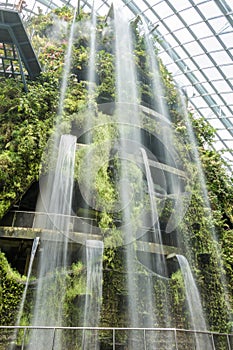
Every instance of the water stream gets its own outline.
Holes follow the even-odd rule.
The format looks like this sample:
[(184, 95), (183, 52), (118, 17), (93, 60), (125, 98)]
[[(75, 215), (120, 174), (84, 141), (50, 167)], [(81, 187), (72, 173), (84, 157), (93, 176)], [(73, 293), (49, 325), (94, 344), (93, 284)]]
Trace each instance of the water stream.
[(25, 301), (28, 288), (30, 278), (31, 274), (32, 267), (34, 260), (35, 256), (38, 246), (40, 238), (38, 237), (37, 237), (33, 240), (33, 244), (32, 246), (30, 259), (28, 269), (27, 277), (24, 291), (19, 311), (17, 320), (16, 325), (20, 325), (20, 322), (22, 314)]
[[(176, 255), (184, 280), (185, 290), (188, 307), (189, 315), (190, 319), (191, 329), (196, 330), (206, 331), (207, 327), (199, 293), (198, 289), (188, 262), (184, 256), (180, 255)], [(195, 341), (196, 345), (195, 349), (200, 350), (206, 349), (207, 350), (212, 350), (211, 342), (208, 335), (195, 334)]]
[[(116, 87), (117, 101), (117, 125), (119, 129), (119, 158), (121, 163), (120, 174), (121, 181), (119, 185), (119, 189), (122, 212), (123, 222), (128, 224), (122, 226), (123, 234), (126, 242), (134, 242), (136, 237), (133, 228), (132, 214), (134, 203), (131, 193), (132, 189), (128, 165), (127, 154), (129, 143), (128, 141), (130, 137), (131, 147), (133, 143), (141, 145), (141, 140), (140, 129), (133, 127), (139, 125), (138, 100), (137, 78), (132, 43), (132, 35), (129, 22), (123, 13), (123, 9), (119, 7), (114, 6), (114, 20), (115, 42)], [(136, 280), (135, 250), (132, 244), (125, 244), (125, 254), (127, 277), (129, 326), (138, 327), (140, 324), (138, 309), (139, 287)], [(132, 126), (130, 129), (125, 126), (126, 123)]]
[(69, 77), (71, 68), (72, 60), (72, 55), (74, 38), (76, 25), (76, 19), (78, 11), (79, 6), (78, 5), (79, 1), (77, 1), (77, 3), (74, 9), (73, 18), (68, 38), (68, 43), (64, 61), (64, 67), (60, 92), (59, 104), (57, 116), (56, 121), (56, 127), (58, 131), (60, 127), (61, 118), (63, 113), (64, 107), (64, 101), (66, 96), (68, 83), (69, 81)]
[[(16, 326), (19, 326), (23, 312), (24, 307), (28, 289), (30, 277), (31, 277), (31, 273), (34, 260), (37, 250), (39, 243), (40, 238), (38, 237), (36, 237), (33, 241), (31, 252), (30, 259), (28, 267), (27, 277), (26, 282), (19, 309), (16, 322)], [(19, 329), (16, 329), (14, 330), (13, 339), (15, 339), (17, 338), (18, 330)], [(13, 350), (14, 348), (14, 343), (11, 343), (9, 350)]]
[[(187, 109), (185, 104), (185, 100), (183, 95), (184, 94), (180, 93), (181, 105), (181, 112), (183, 116), (186, 128), (190, 142), (191, 146), (192, 155), (194, 159), (196, 167), (197, 172), (196, 179), (200, 187), (200, 192), (203, 199), (203, 209), (206, 213), (209, 218), (209, 222), (212, 223), (213, 219), (212, 211), (209, 199), (208, 194), (204, 172), (202, 168), (200, 157), (198, 152), (198, 148), (197, 143), (191, 122), (189, 118)], [(211, 224), (209, 228), (209, 232), (211, 236), (212, 240), (212, 245), (215, 252), (215, 258), (223, 273), (220, 273), (218, 277), (221, 285), (223, 297), (226, 305), (226, 309), (228, 313), (228, 318), (230, 322), (233, 322), (233, 315), (230, 314), (229, 310), (231, 310), (230, 302), (229, 297), (229, 291), (227, 286), (228, 284), (226, 280), (226, 274), (225, 274), (219, 245), (217, 244), (218, 240), (215, 230), (214, 225)]]
[[(93, 131), (95, 120), (96, 104), (95, 100), (96, 94), (96, 65), (97, 43), (97, 28), (96, 5), (96, 1), (93, 0), (91, 15), (91, 19), (89, 25), (89, 53), (88, 64), (87, 79), (88, 83), (87, 90), (87, 109), (88, 113), (86, 115), (85, 122), (85, 126), (84, 141), (86, 145), (91, 145), (93, 138)], [(85, 207), (88, 211), (89, 208), (95, 209), (94, 200), (91, 192), (89, 187), (91, 183), (95, 183), (95, 172), (93, 168), (94, 158), (93, 152), (90, 146), (89, 151), (85, 154), (86, 176), (87, 181), (85, 183), (82, 187), (82, 195), (85, 200)], [(91, 225), (88, 224), (87, 221), (83, 221), (83, 225), (85, 228), (85, 232), (91, 232)]]
[[(76, 146), (76, 137), (71, 135), (62, 135), (60, 141), (55, 169), (51, 169), (47, 180), (47, 186), (44, 186), (40, 195), (42, 200), (38, 201), (37, 211), (47, 214), (36, 215), (34, 227), (43, 228), (41, 240), (41, 251), (40, 256), (38, 285), (36, 291), (36, 299), (34, 309), (34, 317), (32, 323), (34, 326), (41, 325), (53, 326), (55, 325), (60, 326), (63, 322), (63, 302), (62, 302), (65, 291), (65, 274), (59, 275), (58, 270), (64, 269), (68, 263), (67, 249), (73, 190), (74, 169), (74, 165)], [(33, 330), (29, 349), (34, 350), (44, 350), (49, 348), (53, 341), (53, 331), (39, 331)], [(60, 300), (53, 309), (50, 308), (48, 313), (49, 304), (53, 298)], [(61, 341), (57, 335), (55, 349), (61, 349)]]
[(144, 166), (145, 168), (148, 191), (150, 202), (151, 227), (152, 232), (153, 230), (154, 238), (154, 243), (160, 244), (159, 245), (159, 249), (161, 250), (157, 253), (159, 254), (156, 269), (157, 267), (157, 273), (163, 276), (166, 275), (165, 268), (166, 270), (165, 258), (163, 246), (162, 237), (159, 220), (157, 205), (155, 198), (154, 187), (154, 181), (153, 181), (151, 173), (147, 154), (144, 148), (141, 148), (141, 150)]
[[(154, 243), (158, 244), (159, 248), (157, 252), (152, 256), (156, 257), (155, 263), (149, 254), (147, 254), (147, 260), (146, 265), (152, 272), (161, 276), (167, 276), (167, 270), (163, 245), (162, 236), (159, 219), (159, 217), (156, 200), (155, 198), (154, 183), (151, 173), (147, 154), (144, 148), (141, 148), (142, 157), (145, 169), (148, 191), (150, 202), (151, 225), (150, 229), (153, 233), (153, 239)], [(171, 326), (169, 319), (170, 309), (170, 303), (167, 295), (164, 295), (163, 310), (163, 323), (165, 327), (170, 328)], [(153, 310), (153, 306), (155, 303), (152, 283), (148, 283), (147, 300), (146, 305), (149, 306), (150, 310)], [(171, 334), (167, 332), (166, 343), (167, 348), (172, 348), (173, 340)], [(154, 320), (153, 313), (149, 313), (151, 314), (151, 324), (147, 327), (154, 327), (155, 324), (158, 324), (158, 320)], [(155, 345), (154, 343), (154, 348), (158, 348)], [(158, 290), (159, 286), (156, 287)], [(157, 335), (156, 333), (155, 339)], [(151, 288), (151, 290), (148, 289)]]
[[(86, 261), (87, 271), (86, 294), (85, 300), (84, 321), (84, 327), (99, 327), (100, 314), (102, 301), (102, 289), (103, 269), (102, 265), (103, 257), (103, 242), (95, 240), (86, 240)], [(83, 331), (82, 348), (84, 350), (98, 350), (99, 348), (98, 331), (93, 331), (93, 330), (89, 332), (87, 331)]]

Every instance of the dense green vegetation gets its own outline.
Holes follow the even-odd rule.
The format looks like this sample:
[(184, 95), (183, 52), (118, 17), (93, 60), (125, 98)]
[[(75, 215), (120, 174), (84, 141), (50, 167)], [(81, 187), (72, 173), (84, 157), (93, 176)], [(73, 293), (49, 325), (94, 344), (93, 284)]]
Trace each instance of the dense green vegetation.
[[(187, 125), (183, 117), (181, 102), (171, 76), (161, 62), (159, 61), (165, 96), (173, 124), (176, 146), (182, 158), (181, 166), (187, 175), (186, 191), (192, 194), (188, 198), (187, 210), (183, 219), (176, 228), (184, 254), (188, 257), (199, 286), (210, 328), (215, 331), (228, 332), (232, 327), (229, 316), (233, 308), (233, 192), (232, 179), (220, 155), (211, 148), (214, 133), (212, 128), (202, 119), (189, 114), (196, 138), (196, 145), (188, 138)], [(59, 95), (58, 91), (62, 83), (62, 73), (67, 42), (67, 33), (72, 15), (68, 8), (62, 8), (51, 14), (32, 18), (27, 25), (29, 30), (35, 31), (33, 42), (36, 49), (40, 48), (39, 59), (45, 70), (38, 79), (28, 83), (28, 92), (24, 92), (22, 85), (13, 79), (0, 79), (0, 218), (21, 198), (33, 181), (38, 180), (41, 167), (41, 158), (56, 121)], [(100, 34), (107, 23), (99, 17), (98, 28), (98, 50), (96, 66), (97, 86), (95, 92), (95, 98), (92, 102), (96, 117), (93, 127), (92, 144), (77, 151), (75, 180), (85, 188), (87, 179), (85, 165), (86, 155), (94, 151), (92, 162), (94, 178), (91, 182), (91, 191), (95, 199), (95, 209), (101, 211), (98, 215), (98, 224), (105, 238), (104, 267), (102, 326), (126, 326), (124, 281), (125, 277), (121, 262), (122, 256), (121, 244), (122, 238), (120, 230), (116, 227), (114, 209), (118, 196), (108, 164), (109, 156), (114, 167), (118, 167), (117, 161), (110, 153), (118, 136), (113, 117), (97, 111), (97, 103), (113, 102), (115, 97), (114, 80), (114, 62), (108, 40), (111, 36), (106, 37)], [(89, 84), (86, 77), (89, 54), (87, 30), (85, 30), (87, 15), (82, 13), (78, 18), (77, 33), (74, 44), (72, 65), (62, 118), (62, 130), (78, 129), (81, 135), (87, 115), (87, 90)], [(0, 315), (1, 323), (11, 324), (15, 318), (15, 311), (22, 292), (22, 284), (18, 275), (11, 271), (4, 256), (0, 254)], [(174, 327), (188, 327), (184, 311), (185, 299), (182, 275), (177, 270), (167, 283), (154, 276), (156, 299), (158, 303), (156, 310), (162, 311), (161, 301), (165, 288), (174, 306), (171, 321)], [(78, 298), (82, 297), (84, 286), (82, 267), (74, 265), (66, 281), (67, 291), (62, 297), (65, 307), (67, 325), (71, 325), (78, 311)], [(141, 102), (145, 105), (155, 105), (147, 83), (150, 79), (144, 46), (143, 38), (136, 30), (135, 37), (135, 54), (141, 79)], [(198, 179), (200, 172), (195, 161), (196, 156), (194, 150), (197, 146), (209, 200), (205, 196), (203, 186)], [(133, 165), (130, 169), (135, 193), (140, 182), (140, 175)], [(156, 122), (145, 118), (143, 126), (149, 132), (155, 132)], [(174, 203), (168, 200), (163, 209), (163, 217), (170, 217)], [(137, 278), (146, 279), (148, 274), (140, 270)], [(61, 22), (63, 30), (58, 33), (53, 30)], [(142, 208), (136, 207), (135, 212)], [(51, 300), (52, 307), (55, 300)]]
[(48, 73), (45, 73), (36, 81), (28, 83), (28, 92), (25, 93), (21, 84), (11, 79), (1, 79), (0, 82), (0, 145), (0, 217), (23, 195), (32, 182), (38, 179), (41, 158), (53, 125), (53, 119), (56, 112), (57, 96), (56, 90), (58, 86), (57, 80)]

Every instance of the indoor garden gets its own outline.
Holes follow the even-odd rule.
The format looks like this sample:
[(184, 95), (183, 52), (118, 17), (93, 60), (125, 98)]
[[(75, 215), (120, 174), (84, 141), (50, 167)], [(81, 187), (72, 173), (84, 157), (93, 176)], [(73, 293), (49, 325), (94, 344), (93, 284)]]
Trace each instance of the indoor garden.
[(27, 80), (27, 90), (19, 79), (0, 77), (0, 323), (0, 349), (55, 350), (123, 350), (144, 349), (171, 350), (175, 349), (222, 350), (233, 349), (232, 325), (233, 295), (233, 194), (232, 177), (220, 153), (212, 148), (214, 129), (202, 118), (197, 118), (187, 107), (187, 100), (157, 55), (158, 51), (143, 16), (129, 22), (121, 7), (113, 6), (105, 17), (97, 16), (95, 9), (90, 13), (64, 7), (28, 19), (24, 24), (42, 68), (41, 74), (35, 80)]

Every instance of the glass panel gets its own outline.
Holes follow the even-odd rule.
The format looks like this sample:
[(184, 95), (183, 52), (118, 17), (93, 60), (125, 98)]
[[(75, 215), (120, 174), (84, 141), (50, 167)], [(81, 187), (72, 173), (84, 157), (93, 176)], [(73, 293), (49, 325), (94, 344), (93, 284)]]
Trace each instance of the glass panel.
[(222, 47), (218, 40), (214, 37), (209, 37), (211, 38), (206, 38), (201, 41), (203, 45), (204, 45), (206, 50), (212, 52), (210, 51), (217, 50), (221, 50), (222, 48)]
[(193, 57), (195, 61), (201, 68), (205, 68), (210, 67), (213, 65), (211, 61), (206, 54), (198, 55), (198, 56), (194, 54)]
[(190, 28), (199, 39), (202, 38), (209, 37), (207, 36), (212, 36), (213, 34), (212, 32), (204, 22), (199, 23), (195, 24), (194, 24), (190, 26)]
[(176, 32), (176, 36), (180, 38), (182, 38), (182, 42), (183, 44), (186, 43), (193, 42), (195, 40), (188, 30), (189, 29), (183, 28), (182, 28), (177, 31)]
[(224, 80), (220, 80), (222, 81), (215, 81), (214, 84), (215, 88), (221, 93), (225, 92), (229, 92), (230, 87), (229, 86)]
[(232, 31), (229, 32), (220, 34), (220, 37), (223, 42), (224, 42), (225, 46), (230, 48), (231, 46), (232, 48), (232, 40), (233, 34), (232, 36)]
[(229, 78), (227, 79), (232, 79), (233, 77), (233, 69), (232, 65), (229, 65), (225, 66), (221, 66), (221, 69), (226, 76)]
[(169, 42), (169, 44), (173, 47), (175, 47), (180, 46), (177, 41), (175, 37), (171, 34), (168, 34), (166, 37), (167, 42)]
[(177, 46), (175, 49), (176, 52), (183, 60), (187, 55), (182, 46)]
[[(164, 53), (159, 55), (166, 66), (167, 65), (172, 65), (170, 64), (174, 65), (174, 62), (168, 54), (164, 52)], [(169, 69), (170, 71), (170, 68)]]
[(101, 15), (103, 15), (103, 16), (107, 14), (109, 10), (110, 7), (102, 1), (97, 1), (97, 4), (95, 5), (98, 13)]
[(180, 0), (178, 1), (174, 1), (172, 2), (174, 7), (175, 7), (177, 11), (183, 10), (187, 8), (190, 8), (190, 4), (189, 0)]
[(173, 12), (170, 7), (166, 4), (167, 3), (163, 1), (163, 2), (158, 3), (154, 8), (157, 13), (159, 14), (160, 18), (162, 18), (162, 19), (167, 17), (172, 14), (173, 14)]
[(232, 63), (232, 59), (229, 56), (225, 51), (221, 51), (215, 52), (217, 51), (213, 52), (212, 51), (211, 55), (214, 59), (217, 64), (221, 65), (222, 63), (226, 64), (230, 64)]
[(217, 141), (216, 140), (215, 145), (216, 150), (221, 150), (225, 148), (225, 147), (221, 141)]
[(209, 83), (210, 82), (202, 82), (200, 83), (203, 88), (210, 93), (214, 93), (214, 90)]
[(229, 140), (225, 141), (226, 144), (229, 149), (233, 149), (233, 140), (231, 141), (232, 140)]
[(137, 0), (136, 3), (136, 4), (140, 9), (141, 12), (143, 12), (148, 8), (144, 1), (142, 0)]
[(225, 28), (226, 24), (226, 19), (223, 17), (218, 18), (220, 17), (212, 19), (209, 20), (209, 24), (211, 25), (215, 32), (215, 33), (219, 33), (220, 32)]
[(198, 55), (203, 53), (204, 52), (200, 46), (197, 42), (192, 42), (184, 45), (187, 50), (189, 53), (189, 54), (193, 56), (194, 55)]
[(218, 130), (218, 135), (219, 135), (221, 139), (228, 139), (232, 137), (230, 133), (225, 129), (223, 130)]
[(192, 62), (191, 58), (185, 58), (184, 61), (186, 65), (187, 65), (189, 69), (188, 72), (191, 72), (197, 70), (197, 69), (196, 65)]
[(207, 2), (199, 5), (199, 8), (207, 19), (209, 19), (217, 16), (221, 14), (221, 12), (217, 5), (212, 1), (211, 0), (211, 4)]
[(181, 22), (179, 18), (174, 15), (170, 17), (169, 20), (169, 26), (171, 29), (171, 31), (175, 31), (176, 30), (184, 27), (184, 24)]
[(215, 67), (211, 67), (213, 68), (204, 68), (203, 71), (209, 78), (210, 80), (214, 79), (218, 79), (218, 80), (222, 79), (222, 76), (221, 75)]
[[(210, 95), (213, 100), (213, 105), (211, 103), (211, 106), (215, 106), (217, 105), (217, 106), (221, 105), (222, 101), (220, 97), (215, 93), (216, 94), (212, 94)], [(222, 113), (221, 110), (220, 109), (219, 115), (223, 114)]]
[[(207, 107), (207, 103), (205, 102), (201, 96), (195, 96), (191, 98), (193, 99), (192, 100), (195, 105), (198, 105), (199, 108), (206, 107)], [(198, 95), (198, 90), (197, 93)]]
[(220, 130), (223, 126), (221, 122), (217, 119), (209, 119), (207, 118), (209, 123), (215, 128), (218, 129), (220, 128)]
[(159, 33), (162, 35), (160, 36), (165, 36), (166, 35), (171, 33), (167, 30), (169, 29), (166, 29), (163, 25), (159, 24)]
[(202, 19), (198, 13), (197, 12), (197, 11), (192, 8), (185, 10), (180, 12), (180, 14), (182, 17), (190, 27), (191, 24), (197, 23), (202, 21)]
[(228, 92), (226, 95), (225, 93), (223, 97), (227, 104), (231, 105), (232, 107), (233, 97), (233, 93), (232, 92)]

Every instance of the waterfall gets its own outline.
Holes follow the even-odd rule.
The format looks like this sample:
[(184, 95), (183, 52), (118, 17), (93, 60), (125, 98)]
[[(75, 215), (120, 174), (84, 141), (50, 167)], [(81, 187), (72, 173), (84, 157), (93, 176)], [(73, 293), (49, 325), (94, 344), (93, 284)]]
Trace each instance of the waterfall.
[[(132, 214), (134, 203), (131, 194), (131, 188), (129, 171), (127, 157), (127, 151), (130, 137), (131, 147), (134, 142), (135, 146), (141, 143), (139, 129), (133, 127), (138, 125), (139, 116), (137, 103), (138, 101), (137, 77), (132, 45), (132, 35), (129, 22), (123, 14), (123, 9), (114, 7), (115, 45), (116, 83), (117, 105), (117, 123), (119, 130), (119, 159), (121, 163), (120, 176), (121, 181), (119, 185), (120, 198), (122, 211), (123, 221), (122, 231), (125, 241), (132, 243), (135, 239), (135, 233), (133, 229)], [(138, 311), (138, 305), (139, 291), (136, 279), (135, 252), (134, 247), (130, 244), (126, 244), (125, 247), (128, 295), (129, 326), (138, 327), (140, 323)], [(131, 125), (130, 129), (125, 126), (125, 122)]]
[(73, 44), (75, 31), (76, 23), (76, 19), (78, 11), (78, 5), (79, 1), (77, 1), (77, 3), (74, 9), (73, 18), (69, 34), (68, 40), (68, 44), (64, 61), (64, 68), (62, 78), (62, 82), (61, 86), (59, 103), (56, 123), (56, 127), (59, 131), (60, 126), (59, 123), (60, 123), (64, 108), (64, 102), (67, 90), (68, 83), (69, 79), (70, 69), (71, 71), (72, 58)]
[(95, 102), (94, 97), (96, 78), (95, 79), (96, 70), (96, 66), (95, 68), (96, 60), (96, 16), (95, 1), (93, 1), (92, 14), (92, 18), (90, 26), (90, 52), (88, 70), (88, 84), (89, 82), (88, 89), (88, 103), (89, 111), (93, 108), (92, 103)]
[[(96, 42), (97, 30), (96, 5), (96, 1), (93, 0), (92, 10), (91, 15), (91, 21), (89, 27), (89, 51), (88, 66), (87, 79), (88, 83), (87, 90), (87, 112), (85, 123), (85, 130), (84, 137), (86, 145), (90, 145), (90, 148), (86, 148), (91, 149), (91, 145), (93, 138), (93, 131), (95, 119), (95, 105), (96, 83)], [(84, 197), (86, 204), (86, 210), (89, 207), (95, 209), (94, 205), (94, 201), (92, 197), (90, 187), (90, 183), (92, 183), (96, 180), (94, 179), (93, 162), (94, 153), (90, 149), (85, 156), (86, 172), (86, 177), (88, 180), (85, 184), (82, 189), (82, 196)], [(91, 231), (91, 226), (86, 222), (84, 220), (83, 225), (85, 228), (85, 232)]]
[[(176, 255), (184, 280), (186, 299), (187, 301), (191, 327), (193, 330), (197, 330), (206, 331), (207, 327), (204, 315), (200, 297), (199, 292), (197, 287), (191, 270), (189, 264), (187, 260), (184, 256), (180, 255)], [(208, 335), (203, 335), (195, 334), (195, 341), (197, 350), (201, 350), (205, 349), (210, 350), (212, 349), (211, 343)]]
[[(62, 135), (59, 146), (55, 169), (51, 170), (48, 176), (47, 182), (40, 194), (40, 201), (38, 202), (37, 211), (44, 214), (37, 214), (34, 227), (43, 228), (41, 240), (41, 251), (39, 269), (39, 274), (34, 312), (33, 325), (61, 326), (62, 322), (62, 318), (63, 310), (62, 299), (65, 288), (65, 274), (58, 277), (57, 270), (67, 267), (67, 250), (73, 188), (74, 169), (74, 165), (76, 146), (76, 137), (71, 135)], [(44, 350), (49, 348), (49, 344), (53, 343), (53, 331), (40, 331), (34, 330), (32, 333), (32, 340), (28, 349), (35, 350)], [(56, 337), (56, 349), (62, 349), (60, 342), (59, 337)], [(52, 309), (50, 301), (57, 303)], [(49, 237), (53, 237), (48, 240), (48, 232), (50, 232)], [(50, 286), (54, 289), (52, 292)]]
[[(26, 282), (19, 309), (16, 322), (16, 326), (18, 326), (20, 325), (20, 321), (22, 316), (25, 302), (27, 294), (29, 283), (29, 281), (31, 276), (31, 272), (35, 256), (39, 243), (40, 238), (38, 237), (36, 237), (33, 241), (31, 252), (30, 259), (28, 267), (27, 277)], [(18, 330), (17, 328), (14, 330), (13, 339), (15, 339), (17, 338)], [(11, 343), (9, 350), (13, 350), (14, 348), (14, 343)]]
[[(102, 278), (103, 280), (102, 271), (103, 249), (103, 242), (94, 240), (86, 240), (86, 261), (87, 271), (86, 294), (84, 316), (84, 326), (89, 327), (99, 327), (100, 314), (102, 299)], [(86, 330), (83, 331), (82, 347), (83, 350), (99, 350), (98, 332), (91, 330), (90, 332)]]
[(157, 205), (155, 198), (154, 189), (154, 183), (152, 178), (149, 164), (147, 154), (145, 150), (146, 149), (141, 148), (141, 150), (143, 161), (145, 168), (148, 191), (150, 201), (150, 205), (151, 223), (152, 224), (151, 228), (153, 232), (154, 236), (154, 243), (158, 243), (160, 246), (159, 258), (157, 264), (157, 270), (158, 274), (162, 275), (166, 275), (165, 271), (166, 267), (164, 255), (164, 251), (163, 246), (162, 237), (159, 220)]
[[(213, 222), (213, 217), (206, 184), (204, 172), (202, 168), (201, 162), (199, 154), (196, 140), (190, 119), (189, 118), (187, 110), (185, 103), (183, 94), (180, 94), (182, 114), (183, 114), (185, 124), (188, 134), (192, 148), (191, 150), (194, 158), (197, 170), (198, 183), (199, 183), (204, 204), (203, 210), (207, 210), (207, 214), (209, 217), (209, 222)], [(230, 322), (233, 322), (233, 317), (229, 310), (231, 310), (228, 286), (225, 273), (221, 273), (218, 277), (222, 288), (223, 299), (224, 299), (226, 305), (226, 309), (228, 313), (228, 318)], [(217, 265), (221, 266), (221, 270), (224, 271), (223, 262), (221, 256), (221, 252), (218, 244), (213, 243), (218, 241), (214, 226), (210, 224), (210, 234), (212, 235), (213, 245), (214, 250), (217, 263)]]
[[(179, 157), (176, 153), (174, 146), (174, 137), (171, 120), (167, 104), (166, 104), (164, 96), (165, 94), (163, 85), (161, 79), (161, 74), (159, 64), (155, 53), (155, 49), (148, 26), (143, 17), (141, 17), (145, 40), (145, 47), (147, 55), (148, 65), (149, 70), (151, 73), (151, 82), (153, 94), (152, 95), (152, 107), (161, 115), (165, 122), (161, 122), (161, 126), (159, 132), (156, 136), (161, 142), (162, 146), (159, 150), (160, 156), (165, 164), (172, 164), (172, 167), (179, 168), (176, 163)], [(168, 173), (166, 176), (167, 187), (169, 187), (169, 191), (176, 197), (174, 210), (167, 223), (166, 232), (169, 233), (175, 229), (182, 220), (186, 212), (187, 207), (189, 203), (189, 194), (182, 192), (181, 183), (177, 181), (173, 174)]]
[(36, 237), (33, 241), (30, 258), (28, 269), (27, 277), (25, 286), (20, 307), (18, 314), (16, 325), (20, 325), (20, 321), (22, 314), (25, 301), (28, 288), (32, 268), (35, 256), (38, 246), (40, 238), (38, 237)]
[[(155, 152), (159, 159), (155, 159), (156, 165), (153, 170), (150, 166), (149, 153), (142, 141), (142, 130), (144, 126), (139, 106), (140, 97), (138, 75), (136, 67), (133, 43), (129, 20), (123, 13), (123, 8), (113, 6), (115, 38), (113, 43), (115, 50), (115, 87), (116, 105), (113, 117), (116, 139), (109, 141), (111, 153), (113, 147), (117, 158), (115, 171), (119, 173), (113, 181), (116, 188), (117, 213), (107, 229), (115, 234), (115, 227), (123, 238), (123, 261), (119, 271), (123, 276), (125, 285), (119, 287), (123, 297), (127, 294), (127, 303), (121, 307), (127, 309), (127, 318), (121, 321), (128, 327), (150, 328), (163, 326), (171, 329), (171, 319), (169, 295), (170, 291), (167, 281), (167, 272), (159, 214), (156, 195), (161, 198), (171, 194), (176, 202), (174, 207), (167, 209), (173, 212), (166, 222), (166, 233), (173, 232), (185, 213), (182, 190), (184, 183), (180, 184), (179, 169), (176, 165), (177, 156), (174, 150), (173, 132), (161, 82), (158, 64), (156, 60), (149, 32), (144, 22), (146, 48), (151, 90), (153, 114), (149, 112), (151, 123), (149, 131), (155, 140)], [(47, 164), (49, 169), (40, 182), (40, 194), (35, 215), (34, 228), (42, 229), (38, 278), (32, 326), (46, 326), (55, 327), (64, 325), (64, 298), (66, 291), (67, 268), (70, 264), (68, 249), (71, 222), (70, 218), (72, 208), (76, 143), (76, 137), (71, 135), (60, 135), (59, 119), (62, 115), (70, 68), (77, 7), (76, 7), (69, 40), (65, 64), (54, 144)], [(96, 69), (97, 33), (96, 2), (93, 1), (92, 16), (89, 39), (90, 51), (88, 73), (87, 109), (88, 113), (85, 120), (85, 126), (80, 125), (86, 145), (86, 152), (79, 165), (85, 164), (85, 185), (78, 189), (81, 195), (79, 212), (88, 213), (90, 219), (96, 215), (96, 222), (101, 215), (101, 208), (95, 208), (95, 192), (87, 187), (96, 182), (93, 158), (98, 159), (98, 154), (94, 154), (93, 130), (96, 125), (95, 121)], [(102, 299), (103, 261), (103, 242), (95, 240), (86, 240), (85, 245), (86, 273), (86, 286), (85, 303), (83, 307), (83, 327), (98, 327), (100, 322)], [(182, 255), (176, 255), (183, 275), (191, 325), (194, 330), (203, 330), (207, 329), (197, 288), (187, 260)], [(127, 349), (153, 348), (158, 350), (164, 345), (168, 350), (173, 348), (174, 340), (168, 331), (165, 337), (148, 330), (149, 336), (144, 338), (142, 331), (129, 331)], [(61, 330), (40, 329), (31, 331), (28, 350), (63, 350), (64, 346), (62, 339), (64, 334)], [(84, 330), (78, 342), (82, 343), (82, 350), (100, 350), (98, 331)], [(212, 350), (208, 339), (201, 335), (195, 335), (195, 345), (197, 350)], [(137, 242), (146, 244), (142, 251), (148, 260), (147, 264), (140, 263), (137, 247)], [(164, 178), (158, 182), (164, 194), (159, 194), (154, 191), (157, 174)], [(150, 216), (150, 224), (145, 231), (141, 224), (149, 212)], [(83, 225), (83, 232), (93, 229), (91, 224), (84, 220)], [(153, 119), (156, 114), (160, 114), (158, 122)], [(162, 188), (161, 181), (168, 187)], [(155, 298), (161, 294), (163, 299)], [(111, 249), (117, 249), (113, 243)], [(109, 209), (104, 207), (103, 213)], [(162, 164), (161, 168), (156, 164)]]
[[(154, 241), (160, 245), (160, 254), (158, 255), (158, 259), (156, 259), (156, 273), (164, 275), (165, 263), (164, 254), (162, 244), (162, 240), (160, 227), (157, 206), (154, 196), (153, 184), (153, 180), (151, 174), (146, 151), (142, 147), (141, 149), (142, 157), (145, 168), (148, 191), (150, 202), (151, 225), (151, 229), (153, 232), (154, 237)], [(150, 320), (151, 324), (147, 326), (152, 328), (154, 324), (153, 319), (151, 312), (149, 310), (153, 310), (153, 306), (154, 302), (153, 297), (153, 290), (152, 283), (149, 283), (147, 291), (147, 303), (149, 313), (151, 315)], [(146, 265), (152, 272), (153, 270), (152, 263), (148, 253), (146, 257), (147, 261)]]
[[(150, 168), (147, 154), (144, 148), (141, 148), (142, 157), (145, 169), (148, 191), (150, 202), (151, 225), (151, 229), (153, 233), (153, 238), (155, 243), (159, 244), (159, 251), (156, 255), (157, 257), (154, 265), (150, 258), (148, 253), (147, 258), (147, 262), (146, 264), (152, 272), (155, 268), (155, 272), (161, 276), (167, 276), (167, 271), (163, 246), (162, 237), (157, 206), (154, 189), (154, 183), (152, 177)], [(169, 320), (170, 304), (169, 300), (167, 295), (164, 295), (163, 312), (164, 318), (163, 322), (167, 328), (171, 327)], [(148, 284), (147, 299), (147, 304), (152, 311), (153, 309), (153, 305), (155, 302), (153, 296), (153, 290), (151, 287), (151, 283)], [(172, 348), (173, 339), (171, 335), (167, 332), (166, 343), (167, 348)], [(152, 323), (149, 327), (153, 327), (154, 323)], [(153, 322), (153, 318), (151, 314), (151, 320)], [(156, 339), (157, 334), (155, 334)], [(148, 289), (151, 288), (151, 290)]]

